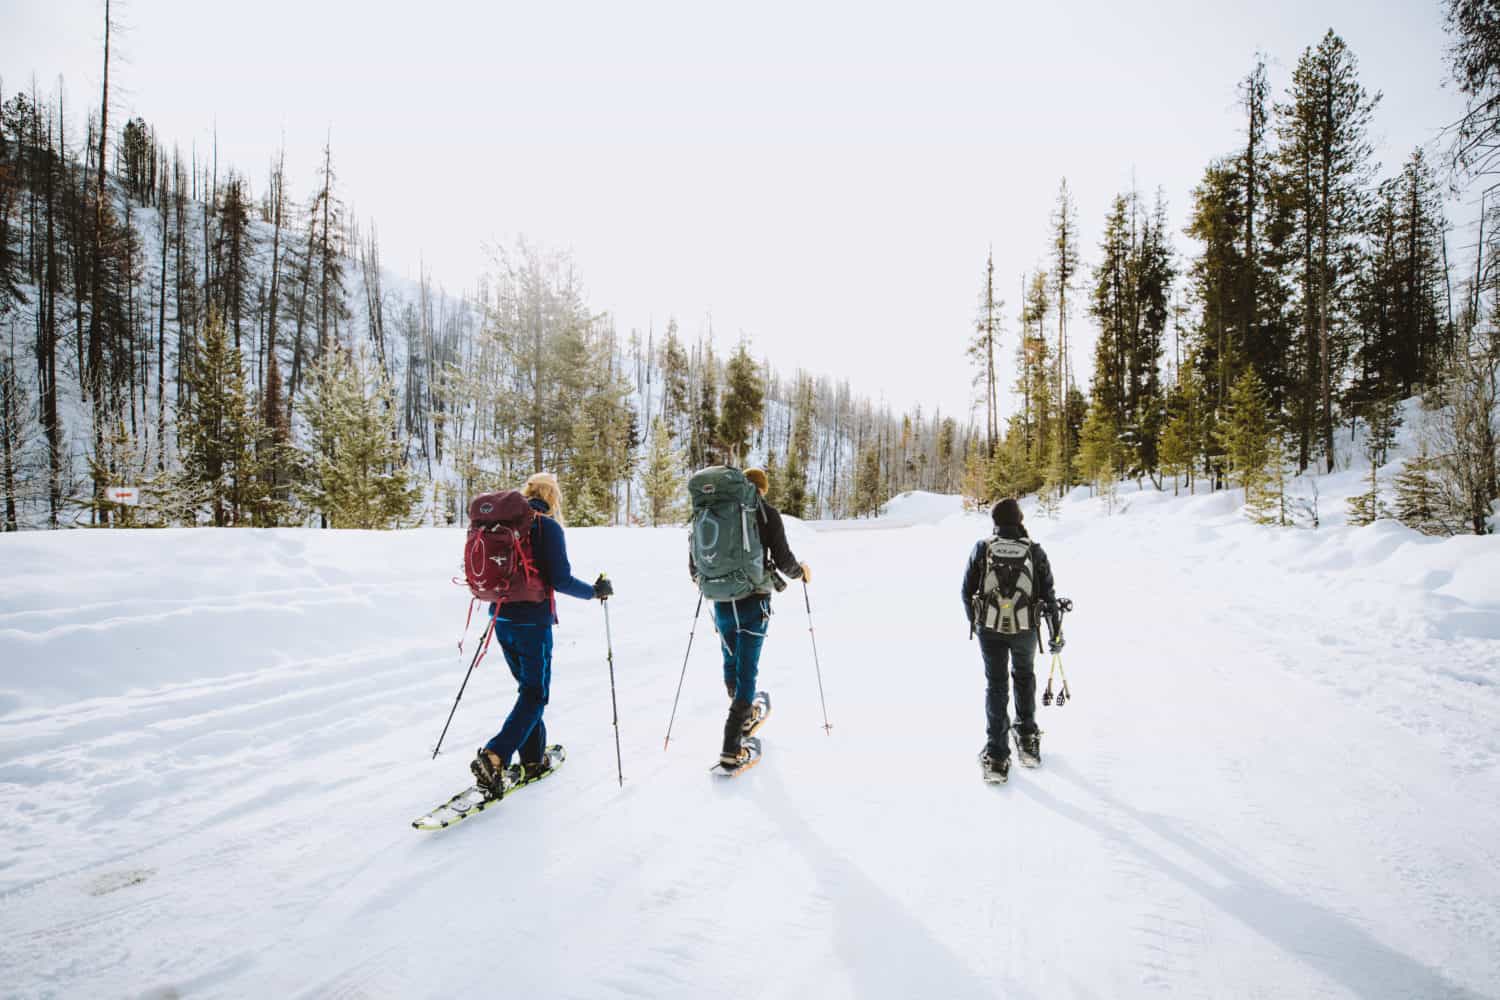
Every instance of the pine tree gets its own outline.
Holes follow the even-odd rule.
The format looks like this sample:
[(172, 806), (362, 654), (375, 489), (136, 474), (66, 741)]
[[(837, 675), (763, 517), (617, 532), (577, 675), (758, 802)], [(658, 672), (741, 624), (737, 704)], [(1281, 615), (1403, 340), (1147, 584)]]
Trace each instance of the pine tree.
[(263, 393), (255, 412), (248, 418), (254, 434), (254, 472), (255, 490), (251, 503), (253, 524), (262, 527), (273, 527), (291, 522), (294, 517), (291, 486), (298, 460), (284, 406), (279, 364), (276, 351), (272, 350), (269, 354)]
[(703, 468), (716, 460), (720, 449), (720, 420), (718, 402), (718, 369), (711, 343), (705, 343), (702, 349), (698, 377), (698, 397), (691, 429), (689, 449), (691, 463), (694, 468)]
[(1449, 535), (1454, 532), (1444, 516), (1442, 492), (1436, 480), (1435, 464), (1424, 447), (1416, 457), (1406, 461), (1394, 482), (1396, 500), (1394, 515), (1406, 526), (1427, 535)]
[(1381, 518), (1390, 516), (1390, 512), (1382, 500), (1378, 473), (1379, 465), (1371, 459), (1367, 491), (1348, 498), (1347, 504), (1348, 522), (1351, 527), (1363, 527)]
[(726, 383), (724, 400), (719, 424), (722, 441), (729, 454), (730, 462), (739, 463), (744, 462), (749, 450), (751, 434), (764, 422), (765, 383), (757, 365), (749, 354), (746, 342), (742, 341), (726, 367)]
[(982, 440), (971, 437), (966, 443), (963, 473), (960, 485), (960, 490), (967, 506), (977, 509), (983, 508), (992, 496), (991, 470), (984, 448)]
[(1107, 405), (1096, 402), (1089, 410), (1080, 439), (1080, 447), (1075, 459), (1079, 479), (1093, 484), (1111, 503), (1116, 475), (1119, 451), (1118, 432), (1114, 416)]
[[(1052, 280), (1057, 299), (1058, 327), (1058, 349), (1056, 357), (1055, 398), (1061, 408), (1062, 422), (1067, 425), (1072, 394), (1067, 323), (1069, 312), (1068, 297), (1079, 266), (1078, 228), (1076, 210), (1065, 178), (1060, 185), (1056, 209), (1052, 216)], [(1065, 489), (1069, 482), (1070, 457), (1073, 451), (1071, 434), (1065, 431), (1058, 437), (1059, 457), (1059, 489)]]
[(1160, 462), (1163, 473), (1173, 478), (1175, 496), (1178, 492), (1179, 477), (1190, 475), (1197, 449), (1190, 411), (1184, 403), (1168, 419), (1160, 441)]
[(240, 352), (229, 341), (221, 313), (211, 311), (204, 326), (202, 341), (194, 351), (185, 380), (189, 390), (179, 407), (178, 439), (182, 463), (181, 477), (166, 488), (181, 495), (169, 503), (179, 512), (200, 503), (210, 508), (211, 524), (222, 527), (239, 524), (245, 488), (252, 477), (252, 432), (247, 423), (247, 406)]
[(1294, 72), (1289, 104), (1278, 107), (1279, 162), (1294, 212), (1295, 260), (1299, 276), (1302, 311), (1301, 376), (1295, 416), (1300, 437), (1299, 469), (1310, 463), (1315, 425), (1327, 471), (1333, 471), (1333, 389), (1340, 380), (1346, 328), (1352, 312), (1352, 282), (1357, 273), (1360, 241), (1367, 226), (1368, 184), (1373, 166), (1368, 127), (1380, 95), (1369, 95), (1358, 81), (1357, 61), (1340, 36), (1329, 30), (1317, 47), (1305, 50)]
[(888, 498), (884, 485), (885, 481), (882, 475), (880, 449), (876, 444), (866, 445), (858, 457), (854, 489), (853, 514), (857, 516), (877, 516), (882, 506)]
[(1292, 502), (1288, 492), (1291, 454), (1286, 442), (1276, 437), (1268, 446), (1268, 461), (1263, 479), (1263, 486), (1247, 502), (1250, 517), (1258, 524), (1287, 527), (1294, 523)]
[(401, 524), (421, 497), (409, 484), (395, 432), (394, 395), (388, 382), (378, 381), (370, 392), (354, 358), (336, 347), (319, 360), (312, 369), (309, 390), (300, 405), (309, 428), (309, 444), (313, 453), (310, 471), (298, 489), (305, 502), (323, 516), (327, 527), (369, 529), (394, 527)]
[(680, 521), (682, 517), (682, 499), (686, 481), (681, 453), (674, 448), (665, 421), (659, 417), (653, 420), (649, 448), (642, 472), (642, 489), (647, 501), (649, 520), (652, 526)]
[(1068, 474), (1063, 442), (1067, 430), (1059, 423), (1055, 426), (1052, 438), (1048, 445), (1043, 485), (1038, 494), (1037, 510), (1049, 519), (1056, 518), (1060, 511), (1060, 502), (1067, 488)]
[(802, 375), (798, 381), (795, 406), (796, 411), (788, 449), (787, 465), (783, 478), (785, 482), (778, 507), (783, 513), (799, 518), (817, 514), (807, 490), (807, 469), (811, 456), (813, 434), (814, 396), (812, 380)]
[(663, 385), (662, 408), (662, 418), (670, 435), (675, 437), (678, 433), (679, 422), (689, 416), (690, 397), (688, 380), (689, 368), (688, 358), (677, 336), (677, 323), (674, 316), (668, 320), (665, 344), (663, 348), (661, 369)]
[(21, 508), (41, 499), (43, 494), (32, 452), (34, 436), (30, 420), (30, 405), (24, 380), (19, 377), (13, 359), (7, 354), (0, 354), (0, 497), (4, 503), (0, 531), (12, 532), (21, 529)]
[(1446, 27), (1451, 38), (1448, 60), (1453, 76), (1466, 100), (1466, 111), (1454, 128), (1450, 153), (1455, 166), (1470, 176), (1487, 176), (1495, 172), (1500, 164), (1500, 106), (1500, 23), (1489, 0), (1445, 0)]
[(1038, 273), (1028, 293), (1028, 314), (1036, 323), (1036, 333), (1024, 337), (1019, 362), (1021, 373), (1018, 389), (1023, 398), (1023, 441), (1027, 458), (1028, 478), (1040, 484), (1045, 475), (1048, 447), (1059, 419), (1050, 371), (1051, 367), (1049, 346), (1041, 325), (1046, 313), (1044, 277)]
[(1272, 456), (1272, 428), (1264, 386), (1252, 368), (1246, 368), (1231, 393), (1229, 420), (1220, 427), (1220, 440), (1232, 471), (1246, 492), (1246, 504), (1250, 503), (1265, 477), (1266, 468)]
[(1027, 456), (1025, 434), (1022, 419), (1019, 415), (1013, 415), (1005, 435), (996, 448), (990, 463), (988, 495), (992, 497), (1018, 497), (1035, 491), (1041, 484), (1041, 478)]
[(967, 353), (974, 368), (973, 385), (979, 388), (985, 400), (986, 424), (986, 447), (992, 453), (999, 442), (998, 387), (995, 362), (995, 353), (998, 347), (1004, 301), (997, 297), (994, 278), (993, 251), (987, 257), (983, 286), (980, 293), (978, 313), (975, 323), (975, 332), (968, 347)]

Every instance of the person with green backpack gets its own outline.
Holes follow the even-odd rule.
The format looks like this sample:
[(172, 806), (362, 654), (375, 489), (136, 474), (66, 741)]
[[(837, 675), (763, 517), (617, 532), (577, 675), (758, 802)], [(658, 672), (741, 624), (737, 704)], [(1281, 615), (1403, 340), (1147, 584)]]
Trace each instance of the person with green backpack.
[(781, 583), (775, 572), (810, 583), (810, 568), (790, 551), (781, 514), (764, 499), (770, 483), (764, 470), (715, 466), (695, 472), (689, 483), (693, 512), (688, 568), (703, 597), (713, 602), (715, 623), (721, 642), (725, 688), (730, 700), (719, 764), (730, 772), (750, 762), (743, 739), (755, 731), (765, 716), (756, 712), (758, 664), (769, 621), (771, 593)]

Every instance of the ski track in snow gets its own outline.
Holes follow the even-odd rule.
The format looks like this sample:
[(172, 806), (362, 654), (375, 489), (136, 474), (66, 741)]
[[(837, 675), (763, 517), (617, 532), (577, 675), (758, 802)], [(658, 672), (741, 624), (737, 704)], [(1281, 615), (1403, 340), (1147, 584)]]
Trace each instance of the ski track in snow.
[(761, 766), (732, 782), (709, 778), (725, 710), (712, 622), (700, 618), (670, 747), (661, 748), (696, 599), (681, 569), (681, 529), (573, 529), (569, 549), (581, 577), (607, 568), (621, 592), (612, 604), (625, 786), (618, 786), (601, 613), (595, 605), (561, 600), (548, 737), (569, 747), (565, 771), (479, 817), (437, 834), (413, 832), (409, 821), (467, 783), (466, 757), (499, 726), (515, 692), (498, 649), (476, 671), (437, 761), (430, 751), (469, 661), (454, 649), (467, 599), (450, 582), (462, 540), (457, 531), (386, 533), (283, 531), (74, 532), (0, 537), (0, 993), (6, 996), (403, 997), (496, 992), (564, 997), (1497, 997), (1500, 982), (1500, 539), (1425, 540), (1387, 521), (1360, 530), (1274, 531), (1245, 524), (1233, 498), (1124, 493), (1116, 517), (1075, 495), (1055, 522), (1029, 515), (1075, 611), (1064, 658), (1075, 701), (1041, 709), (1045, 766), (984, 786), (974, 759), (983, 742), (983, 670), (957, 604), (962, 561), (987, 524), (946, 497), (904, 496), (879, 521), (788, 525), (794, 549), (816, 569), (811, 595), (833, 733), (824, 734), (800, 586), (777, 598), (760, 678), (776, 699)]

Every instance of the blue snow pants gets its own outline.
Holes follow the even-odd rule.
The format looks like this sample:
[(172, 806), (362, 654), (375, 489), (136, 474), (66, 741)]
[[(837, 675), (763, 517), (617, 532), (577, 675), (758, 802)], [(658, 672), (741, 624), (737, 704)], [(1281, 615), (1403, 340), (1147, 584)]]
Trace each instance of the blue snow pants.
[(518, 697), (501, 730), (485, 746), (500, 758), (502, 766), (508, 765), (513, 753), (519, 750), (522, 763), (536, 763), (542, 760), (546, 745), (546, 728), (542, 718), (549, 697), (553, 638), (551, 625), (526, 624), (494, 620), (494, 640), (499, 643), (507, 663), (519, 686)]
[(720, 639), (723, 656), (723, 673), (726, 691), (732, 690), (734, 698), (748, 704), (753, 701), (756, 691), (758, 664), (770, 617), (769, 597), (754, 595), (736, 602), (721, 602), (714, 605), (715, 622)]

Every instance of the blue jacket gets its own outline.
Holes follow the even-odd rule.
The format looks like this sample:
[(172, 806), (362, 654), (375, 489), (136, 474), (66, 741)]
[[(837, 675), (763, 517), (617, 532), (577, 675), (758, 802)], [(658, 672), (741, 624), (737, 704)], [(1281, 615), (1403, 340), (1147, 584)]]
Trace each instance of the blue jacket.
[[(547, 504), (533, 497), (529, 505), (539, 514), (534, 519), (532, 533), (532, 547), (538, 570), (549, 589), (577, 598), (588, 600), (594, 597), (594, 586), (572, 576), (567, 554), (563, 527), (554, 519), (545, 515)], [(498, 613), (492, 603), (490, 610), (491, 616), (497, 620), (519, 624), (551, 625), (557, 622), (554, 601), (515, 602), (503, 604)]]

